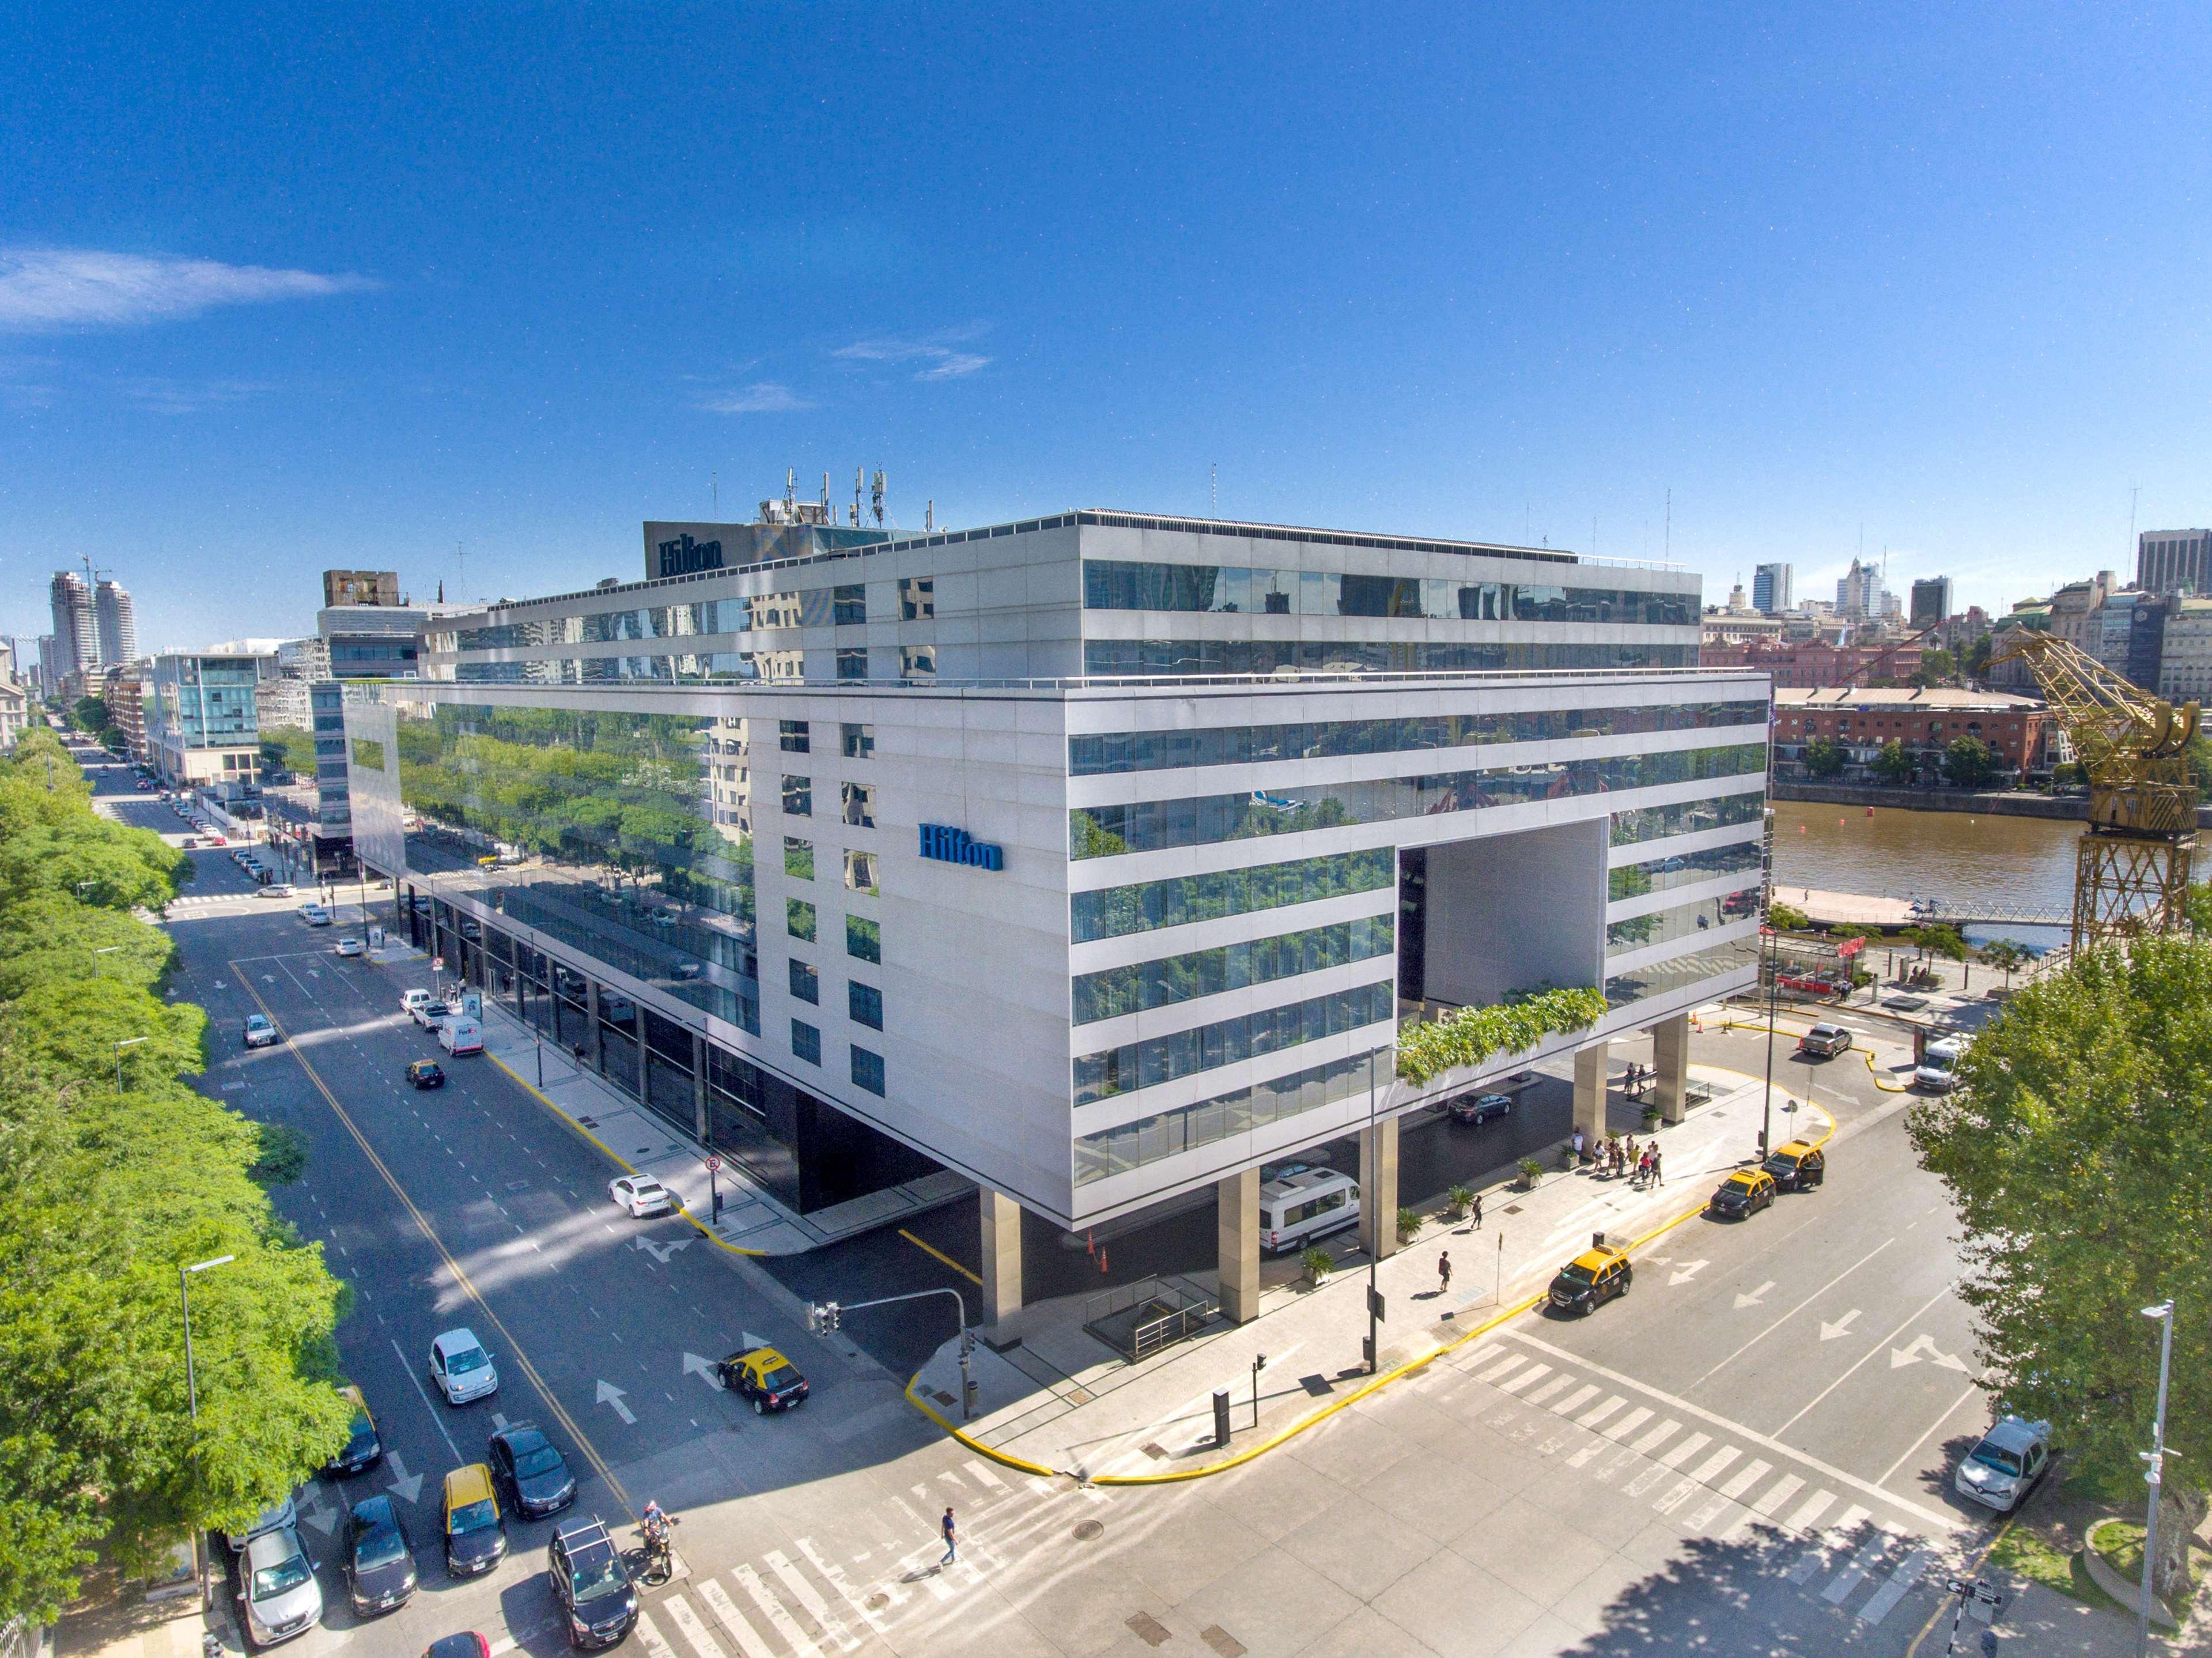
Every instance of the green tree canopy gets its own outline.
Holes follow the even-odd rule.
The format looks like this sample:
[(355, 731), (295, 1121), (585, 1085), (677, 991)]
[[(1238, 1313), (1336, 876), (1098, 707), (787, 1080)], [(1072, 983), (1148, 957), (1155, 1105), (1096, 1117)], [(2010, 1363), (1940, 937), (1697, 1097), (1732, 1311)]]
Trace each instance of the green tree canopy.
[(1992, 782), (1999, 773), (1996, 756), (1984, 742), (1968, 735), (1954, 739), (1944, 752), (1944, 771), (1954, 784), (1962, 788), (1982, 788)]
[[(2171, 1296), (2183, 1311), (2184, 1327), (2200, 1332), (2212, 1297), (2212, 1161), (2204, 1156), (2212, 1126), (2212, 937), (2160, 936), (2087, 953), (2063, 971), (2024, 987), (1961, 1058), (1957, 1091), (1915, 1106), (1907, 1125), (1924, 1165), (1945, 1181), (1966, 1233), (1963, 1295), (1978, 1316), (1981, 1364), (2012, 1409), (2053, 1422), (2056, 1438), (2092, 1470), (2135, 1475), (2135, 1452), (2148, 1443), (2158, 1372), (2155, 1332), (2139, 1310)], [(2167, 1474), (2202, 1490), (2212, 1448), (2212, 1368), (2191, 1358), (2173, 1366), (2168, 1439), (2191, 1456)]]
[(1884, 743), (1873, 764), (1873, 769), (1881, 779), (1894, 787), (1911, 782), (1917, 769), (1915, 759), (1905, 749), (1900, 739), (1892, 738)]
[(72, 706), (70, 714), (70, 723), (76, 728), (88, 734), (97, 734), (112, 722), (104, 699), (94, 695), (79, 698)]
[(1803, 759), (1808, 771), (1817, 777), (1832, 777), (1840, 775), (1844, 766), (1846, 758), (1844, 749), (1833, 738), (1817, 735), (1806, 745)]
[(261, 758), (264, 770), (281, 770), (307, 777), (313, 777), (317, 764), (313, 736), (309, 731), (297, 727), (272, 726), (263, 728), (258, 735)]

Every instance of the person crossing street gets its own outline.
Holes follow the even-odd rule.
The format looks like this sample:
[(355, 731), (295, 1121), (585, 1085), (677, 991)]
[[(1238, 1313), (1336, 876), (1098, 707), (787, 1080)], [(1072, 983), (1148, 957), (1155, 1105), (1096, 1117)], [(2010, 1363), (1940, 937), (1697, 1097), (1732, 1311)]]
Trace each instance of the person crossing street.
[(955, 1563), (957, 1557), (957, 1532), (953, 1509), (949, 1505), (945, 1511), (941, 1524), (941, 1529), (945, 1546), (944, 1554), (939, 1563), (940, 1567)]

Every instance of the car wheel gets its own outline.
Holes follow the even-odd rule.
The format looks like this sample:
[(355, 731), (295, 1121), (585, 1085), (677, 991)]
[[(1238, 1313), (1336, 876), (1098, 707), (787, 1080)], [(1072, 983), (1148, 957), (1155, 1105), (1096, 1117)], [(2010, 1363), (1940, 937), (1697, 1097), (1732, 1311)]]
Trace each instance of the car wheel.
[(762, 1399), (756, 1398), (753, 1401), (753, 1408), (757, 1416), (765, 1416), (765, 1404)]

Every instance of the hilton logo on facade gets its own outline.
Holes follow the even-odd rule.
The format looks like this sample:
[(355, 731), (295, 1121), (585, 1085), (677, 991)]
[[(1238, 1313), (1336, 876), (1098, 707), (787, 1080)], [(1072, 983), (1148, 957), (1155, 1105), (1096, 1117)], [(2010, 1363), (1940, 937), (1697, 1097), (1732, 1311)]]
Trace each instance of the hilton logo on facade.
[(920, 826), (920, 852), (923, 857), (974, 867), (995, 872), (1003, 870), (1003, 851), (1001, 846), (976, 842), (963, 830), (949, 826), (924, 824)]
[(686, 533), (673, 539), (655, 544), (659, 558), (659, 576), (665, 577), (725, 568), (722, 543), (719, 539), (699, 543)]

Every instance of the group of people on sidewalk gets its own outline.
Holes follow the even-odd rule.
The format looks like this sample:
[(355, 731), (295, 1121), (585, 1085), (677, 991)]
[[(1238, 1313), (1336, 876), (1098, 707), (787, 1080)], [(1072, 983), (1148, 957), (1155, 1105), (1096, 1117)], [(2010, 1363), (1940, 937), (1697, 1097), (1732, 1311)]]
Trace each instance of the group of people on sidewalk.
[(1577, 1166), (1592, 1166), (1601, 1178), (1616, 1178), (1627, 1173), (1637, 1188), (1662, 1184), (1661, 1154), (1656, 1137), (1639, 1148), (1634, 1136), (1607, 1135), (1593, 1150), (1581, 1129), (1577, 1126), (1571, 1137), (1571, 1149)]

